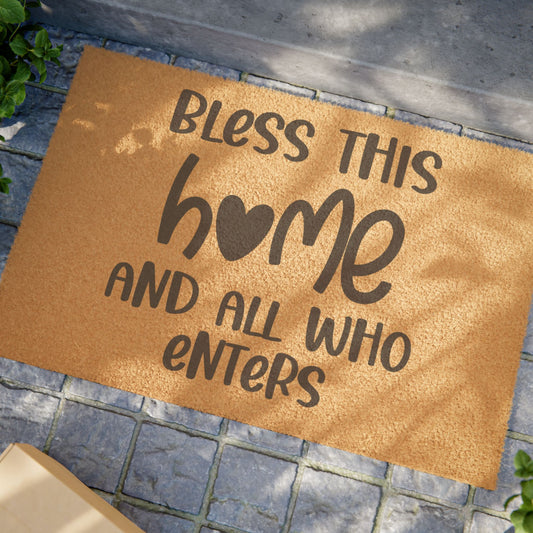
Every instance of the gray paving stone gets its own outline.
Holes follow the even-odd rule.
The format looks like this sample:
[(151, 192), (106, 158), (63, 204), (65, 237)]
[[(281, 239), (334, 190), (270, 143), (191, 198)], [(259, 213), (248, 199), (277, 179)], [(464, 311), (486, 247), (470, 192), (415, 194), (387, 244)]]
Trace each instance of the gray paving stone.
[(291, 489), (296, 473), (296, 465), (288, 462), (227, 445), (223, 452), (209, 510), (208, 518), (217, 522), (242, 529), (253, 533), (278, 531), (285, 520)]
[(203, 431), (213, 434), (218, 434), (222, 418), (183, 407), (158, 400), (147, 398), (145, 400), (146, 412), (154, 418), (169, 422), (178, 423), (183, 425), (189, 428)]
[(409, 123), (414, 125), (430, 127), (430, 128), (444, 131), (458, 135), (461, 133), (462, 128), (460, 125), (430, 117), (426, 117), (416, 114), (401, 110), (396, 110), (394, 114), (394, 119)]
[(48, 31), (51, 42), (55, 46), (63, 44), (63, 50), (59, 58), (62, 66), (59, 67), (52, 63), (47, 63), (47, 77), (45, 83), (59, 88), (68, 89), (73, 77), (84, 47), (87, 45), (98, 47), (102, 46), (103, 39), (98, 37), (88, 35), (69, 30), (62, 29), (46, 25), (42, 25)]
[(178, 57), (173, 65), (192, 70), (197, 71), (224, 78), (236, 81), (239, 81), (240, 77), (240, 72), (231, 68), (220, 66), (190, 58), (182, 57)]
[(114, 497), (114, 495), (113, 494), (109, 494), (98, 490), (99, 489), (92, 489), (95, 494), (96, 494), (105, 501), (109, 504), (112, 505)]
[(17, 231), (15, 227), (0, 223), (0, 280), (10, 251), (14, 241)]
[(392, 481), (393, 486), (414, 491), (418, 493), (433, 496), (446, 501), (459, 504), (465, 504), (467, 500), (469, 489), (468, 485), (448, 479), (398, 466), (394, 466)]
[(12, 442), (23, 442), (31, 444), (37, 448), (42, 449), (49, 434), (55, 413), (59, 404), (59, 399), (44, 394), (33, 392), (28, 390), (15, 388), (0, 382), (0, 454)]
[(67, 400), (62, 411), (54, 437), (51, 444), (50, 455), (63, 464), (88, 486), (110, 492), (115, 491), (130, 442), (132, 437), (135, 421), (128, 417), (81, 404)]
[[(521, 490), (519, 478), (514, 476), (515, 470), (513, 460), (517, 451), (521, 449), (533, 457), (533, 444), (528, 443), (507, 438), (505, 442), (505, 446), (500, 469), (497, 486), (497, 490), (493, 491), (482, 489), (477, 489), (474, 498), (474, 503), (498, 511), (503, 511), (506, 499)], [(518, 498), (509, 505), (508, 510), (511, 511), (518, 507)]]
[(533, 144), (489, 133), (465, 127), (463, 130), (462, 135), (467, 137), (500, 145), (528, 152), (533, 154)]
[(220, 533), (220, 531), (218, 530), (213, 529), (205, 527), (201, 527), (203, 528), (200, 531), (200, 533), (212, 533), (210, 532), (216, 533)]
[(179, 517), (158, 512), (151, 511), (134, 506), (124, 502), (120, 502), (118, 510), (147, 533), (188, 533), (193, 531), (194, 527), (194, 523)]
[(3, 120), (0, 129), (0, 134), (6, 139), (5, 143), (0, 143), (9, 147), (42, 155), (45, 154), (63, 105), (65, 101), (65, 95), (30, 86), (26, 86), (26, 98), (22, 104), (16, 108), (15, 112), (11, 118)]
[(475, 512), (473, 518), (469, 533), (509, 533), (514, 532), (514, 529), (509, 521), (483, 513)]
[(385, 503), (380, 533), (427, 533), (431, 532), (446, 533), (463, 533), (464, 522), (459, 511), (441, 506), (436, 505), (412, 498), (398, 495), (388, 498)]
[(4, 171), (4, 175), (12, 179), (10, 186), (10, 194), (4, 194), (0, 193), (0, 222), (7, 222), (11, 224), (19, 225), (30, 196), (32, 189), (41, 167), (42, 162), (26, 157), (5, 152), (0, 152), (2, 159), (1, 163)]
[(528, 354), (533, 355), (533, 301), (530, 307), (528, 317), (528, 323), (525, 337), (523, 345), (523, 351)]
[(372, 531), (374, 521), (381, 494), (381, 489), (371, 485), (325, 472), (320, 472), (307, 468), (304, 472), (291, 524), (291, 533), (328, 533), (332, 532), (355, 533), (363, 533)]
[(313, 99), (317, 93), (315, 91), (310, 89), (293, 85), (279, 81), (261, 77), (249, 74), (246, 81), (251, 84), (262, 87), (288, 93), (297, 96)]
[(69, 392), (80, 396), (102, 402), (111, 405), (133, 411), (139, 411), (142, 405), (143, 397), (136, 394), (84, 380), (77, 378), (73, 378), (69, 388)]
[(296, 455), (300, 454), (302, 445), (302, 441), (294, 437), (282, 434), (233, 421), (230, 421), (228, 428), (228, 435), (247, 442), (263, 447)]
[(24, 364), (13, 360), (0, 357), (0, 376), (21, 382), (48, 388), (57, 391), (61, 390), (65, 377), (65, 375), (43, 369), (33, 366)]
[(329, 103), (350, 109), (353, 109), (378, 115), (384, 115), (386, 111), (386, 107), (384, 106), (366, 102), (352, 98), (325, 92), (320, 92), (319, 101)]
[(533, 362), (530, 362), (522, 360), (520, 363), (515, 390), (513, 405), (509, 422), (509, 427), (511, 430), (527, 434), (533, 436)]
[(387, 463), (333, 448), (311, 442), (307, 456), (311, 460), (335, 466), (381, 478), (385, 477), (387, 467)]
[(117, 52), (155, 61), (166, 64), (170, 63), (170, 55), (166, 53), (148, 48), (137, 46), (127, 44), (115, 41), (106, 41), (104, 48)]
[(125, 494), (187, 512), (199, 513), (208, 479), (209, 472), (217, 447), (215, 442), (202, 438), (190, 436), (182, 432), (148, 423), (144, 423), (138, 438), (124, 488)]

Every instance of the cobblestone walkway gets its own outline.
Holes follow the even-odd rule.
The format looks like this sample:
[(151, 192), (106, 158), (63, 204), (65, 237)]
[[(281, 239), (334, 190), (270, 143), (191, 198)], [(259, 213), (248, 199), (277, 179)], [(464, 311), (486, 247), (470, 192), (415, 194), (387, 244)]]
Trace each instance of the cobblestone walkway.
[[(97, 493), (148, 532), (219, 532), (430, 533), (434, 532), (497, 533), (511, 530), (502, 506), (506, 498), (520, 489), (518, 479), (513, 476), (512, 458), (519, 448), (533, 455), (533, 329), (532, 314), (523, 350), (497, 491), (492, 492), (227, 420), (0, 358), (0, 453), (12, 442), (28, 442), (60, 461)], [(0, 275), (6, 260), (84, 45), (89, 44), (238, 80), (375, 113), (533, 152), (531, 145), (377, 105), (302, 88), (186, 58), (49, 27), (52, 42), (64, 44), (61, 68), (52, 67), (45, 86), (29, 86), (27, 99), (11, 120), (2, 122), (0, 132), (7, 140), (0, 144), (0, 159), (6, 174), (14, 179), (10, 196), (0, 195)]]

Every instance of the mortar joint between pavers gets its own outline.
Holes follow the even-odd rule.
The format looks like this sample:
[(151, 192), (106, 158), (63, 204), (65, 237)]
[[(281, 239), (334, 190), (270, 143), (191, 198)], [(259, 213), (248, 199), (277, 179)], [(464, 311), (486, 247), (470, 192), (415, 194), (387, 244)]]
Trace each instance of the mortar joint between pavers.
[(240, 72), (239, 81), (246, 83), (248, 78), (249, 74), (250, 73), (242, 71)]
[(123, 465), (115, 491), (113, 501), (113, 506), (118, 507), (128, 472), (134, 453), (137, 441), (143, 421), (143, 417), (139, 417), (136, 422), (125, 457)]
[(304, 472), (306, 468), (305, 461), (309, 447), (309, 443), (307, 441), (303, 441), (299, 458), (297, 462), (297, 468), (295, 478), (292, 485), (284, 523), (281, 530), (281, 533), (289, 533), (299, 492), (302, 482)]
[(381, 493), (373, 524), (372, 533), (379, 533), (383, 519), (385, 505), (391, 491), (392, 485), (393, 465), (388, 462), (385, 477), (381, 486)]
[(521, 353), (521, 359), (526, 361), (533, 362), (533, 354), (524, 351), (524, 352)]
[(172, 508), (165, 505), (152, 502), (136, 497), (130, 496), (124, 493), (121, 493), (118, 499), (117, 507), (122, 502), (150, 512), (155, 512), (162, 513), (181, 518), (194, 522), (197, 516), (191, 513), (177, 509)]
[(214, 487), (218, 473), (222, 455), (226, 444), (227, 434), (229, 423), (229, 419), (223, 419), (220, 426), (217, 441), (217, 448), (210, 467), (207, 481), (199, 513), (195, 521), (195, 527), (192, 533), (200, 533), (201, 528), (208, 522), (208, 517), (210, 502), (213, 495)]
[(531, 435), (526, 434), (510, 430), (508, 430), (507, 433), (507, 437), (511, 438), (515, 440), (525, 442), (531, 444), (533, 444), (533, 436)]
[(36, 161), (42, 161), (45, 155), (29, 151), (17, 149), (5, 144), (0, 141), (0, 152), (6, 152), (15, 155), (23, 156)]
[(44, 453), (48, 454), (51, 446), (52, 441), (55, 435), (60, 418), (63, 411), (66, 400), (66, 395), (70, 387), (72, 379), (70, 376), (65, 376), (65, 377), (60, 393), (60, 400), (53, 417), (52, 423), (45, 443), (43, 449)]
[(24, 85), (39, 89), (44, 91), (66, 95), (68, 94), (68, 89), (66, 89), (43, 83), (42, 84), (37, 82), (27, 81)]
[(385, 112), (385, 116), (389, 118), (394, 119), (396, 111), (396, 109), (395, 108), (391, 106), (387, 106)]
[(463, 533), (469, 533), (473, 519), (474, 508), (473, 505), (476, 489), (473, 485), (469, 485), (469, 490), (467, 496), (467, 500), (464, 506), (463, 514), (464, 520)]

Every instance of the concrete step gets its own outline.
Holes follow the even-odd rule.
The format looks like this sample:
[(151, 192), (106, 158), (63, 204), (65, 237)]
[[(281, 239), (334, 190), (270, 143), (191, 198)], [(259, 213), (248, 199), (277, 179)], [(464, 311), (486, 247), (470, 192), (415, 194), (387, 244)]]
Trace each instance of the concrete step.
[(533, 142), (533, 3), (529, 0), (434, 0), (333, 0), (326, 2), (306, 0), (250, 0), (246, 2), (219, 0), (196, 2), (184, 0), (46, 0), (46, 5), (34, 14), (36, 20), (133, 44), (147, 46), (276, 79), (454, 122), (477, 129)]

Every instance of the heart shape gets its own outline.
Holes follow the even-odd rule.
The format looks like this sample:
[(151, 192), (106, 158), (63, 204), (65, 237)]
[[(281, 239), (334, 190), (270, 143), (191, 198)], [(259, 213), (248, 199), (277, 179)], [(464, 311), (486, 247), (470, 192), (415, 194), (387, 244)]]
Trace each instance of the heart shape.
[(223, 199), (218, 209), (216, 224), (216, 233), (219, 248), (224, 258), (229, 261), (235, 261), (247, 255), (261, 243), (272, 227), (274, 217), (274, 213), (271, 207), (267, 205), (258, 205), (254, 207), (247, 213), (243, 202), (239, 197), (232, 195)]

